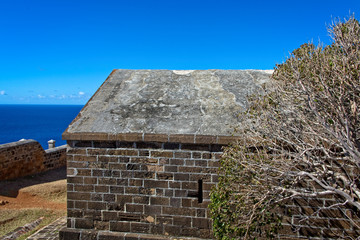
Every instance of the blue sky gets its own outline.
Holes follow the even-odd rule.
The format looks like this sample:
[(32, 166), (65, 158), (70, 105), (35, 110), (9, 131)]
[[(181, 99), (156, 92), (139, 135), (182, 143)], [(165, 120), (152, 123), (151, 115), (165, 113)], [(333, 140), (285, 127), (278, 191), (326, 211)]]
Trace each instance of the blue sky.
[(0, 104), (85, 104), (113, 69), (273, 69), (275, 64), (283, 62), (292, 50), (307, 42), (318, 43), (319, 39), (326, 44), (331, 43), (326, 29), (335, 17), (346, 18), (353, 12), (358, 20), (360, 13), (360, 1), (309, 0), (295, 1), (237, 1), (221, 0), (216, 1), (176, 0), (157, 1), (117, 0), (88, 1), (66, 0), (0, 0)]

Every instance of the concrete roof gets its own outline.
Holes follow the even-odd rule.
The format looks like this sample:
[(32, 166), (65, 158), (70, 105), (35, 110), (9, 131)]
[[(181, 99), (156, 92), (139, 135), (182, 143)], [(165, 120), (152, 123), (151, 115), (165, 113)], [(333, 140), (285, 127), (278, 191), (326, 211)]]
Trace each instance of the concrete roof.
[(172, 70), (114, 70), (85, 106), (63, 134), (63, 138), (69, 140), (127, 140), (125, 135), (130, 136), (137, 136), (134, 140), (144, 140), (144, 134), (156, 136), (160, 139), (165, 139), (170, 136), (226, 136), (232, 136), (233, 128), (238, 122), (237, 114), (247, 108), (247, 96), (260, 91), (260, 85), (269, 80), (272, 71), (258, 70), (185, 70), (180, 71)]

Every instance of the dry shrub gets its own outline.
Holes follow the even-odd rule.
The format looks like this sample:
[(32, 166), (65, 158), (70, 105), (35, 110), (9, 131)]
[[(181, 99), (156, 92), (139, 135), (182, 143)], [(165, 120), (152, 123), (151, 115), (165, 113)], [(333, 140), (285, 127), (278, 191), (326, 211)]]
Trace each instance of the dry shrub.
[[(328, 28), (333, 40), (331, 45), (323, 47), (311, 44), (304, 44), (293, 52), (286, 62), (276, 66), (271, 83), (264, 87), (268, 94), (261, 96), (253, 96), (250, 100), (251, 106), (242, 116), (243, 120), (237, 131), (242, 140), (227, 148), (221, 161), (219, 185), (212, 191), (211, 211), (214, 222), (214, 234), (219, 239), (236, 239), (273, 238), (286, 220), (284, 216), (291, 216), (291, 211), (285, 206), (290, 202), (295, 202), (300, 205), (313, 204), (308, 199), (330, 199), (321, 206), (314, 205), (314, 211), (300, 211), (298, 225), (313, 227), (321, 223), (311, 220), (319, 216), (329, 216), (336, 211), (351, 225), (351, 231), (336, 231), (338, 238), (356, 238), (355, 234), (360, 228), (359, 216), (360, 208), (359, 200), (360, 196), (360, 126), (359, 122), (360, 94), (360, 24), (353, 16), (344, 22), (338, 21)], [(293, 226), (293, 231), (300, 231), (300, 226)]]

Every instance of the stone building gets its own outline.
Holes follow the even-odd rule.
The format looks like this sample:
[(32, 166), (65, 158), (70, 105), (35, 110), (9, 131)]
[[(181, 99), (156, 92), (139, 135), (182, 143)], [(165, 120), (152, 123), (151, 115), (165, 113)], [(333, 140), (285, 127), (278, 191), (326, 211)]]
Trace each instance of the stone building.
[(217, 181), (218, 160), (222, 152), (222, 147), (235, 139), (233, 129), (238, 123), (238, 113), (247, 108), (247, 96), (261, 91), (260, 85), (269, 80), (270, 72), (255, 70), (211, 70), (181, 71), (159, 70), (114, 70), (64, 133), (63, 137), (68, 143), (67, 159), (68, 181), (68, 226), (60, 232), (60, 239), (166, 239), (193, 238), (208, 239), (212, 238), (211, 223), (207, 206), (210, 200), (209, 195), (211, 188)]

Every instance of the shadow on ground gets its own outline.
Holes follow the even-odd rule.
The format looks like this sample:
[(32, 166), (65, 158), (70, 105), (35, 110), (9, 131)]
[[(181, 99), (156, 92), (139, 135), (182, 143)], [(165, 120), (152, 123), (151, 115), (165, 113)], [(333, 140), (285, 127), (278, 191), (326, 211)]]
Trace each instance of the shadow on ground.
[(27, 176), (10, 180), (6, 180), (0, 181), (0, 196), (12, 197), (16, 198), (19, 194), (19, 190), (23, 188), (39, 184), (45, 183), (66, 179), (66, 167), (62, 167), (60, 168), (51, 170), (41, 173)]

